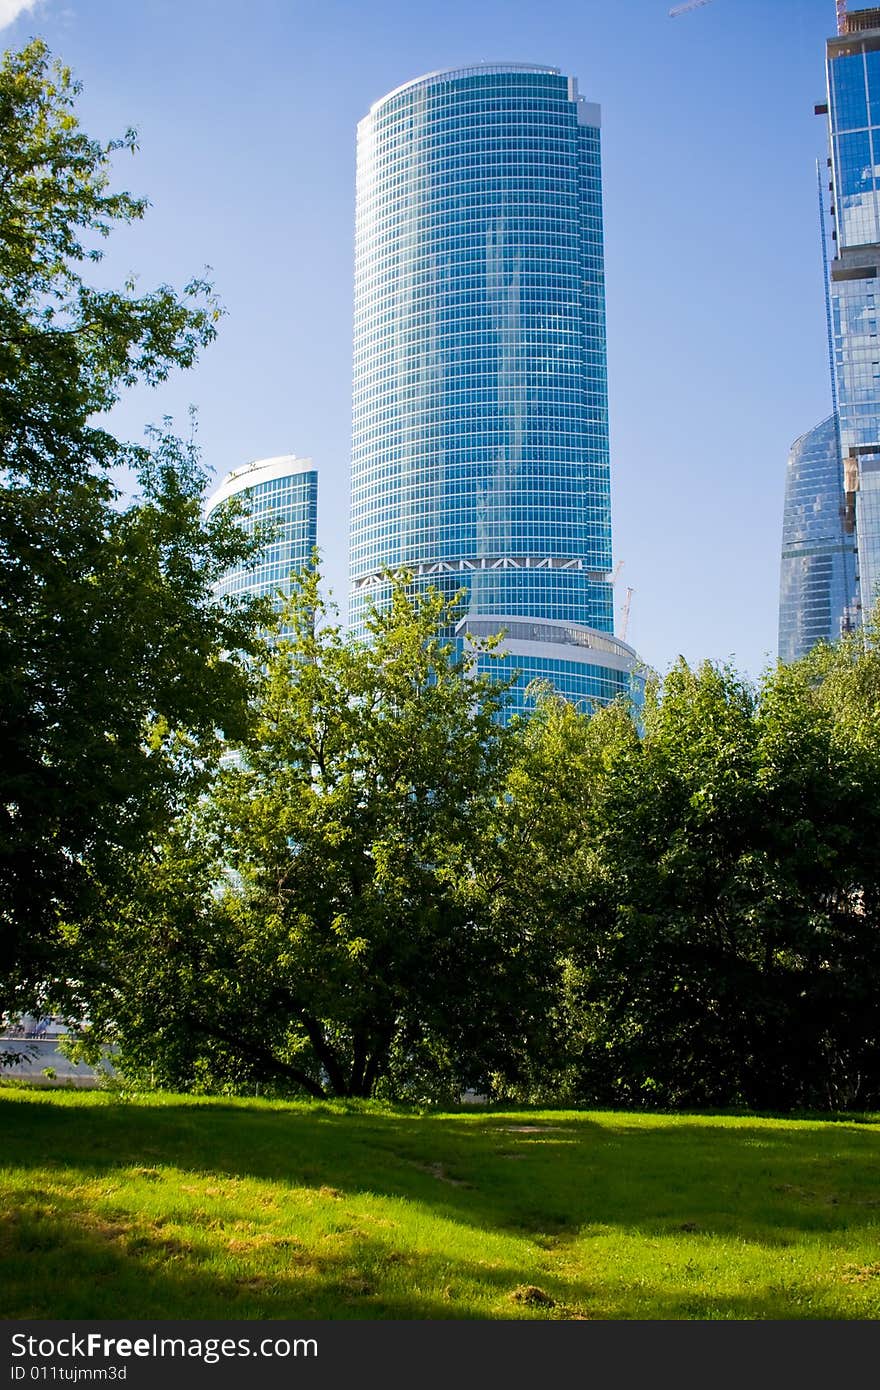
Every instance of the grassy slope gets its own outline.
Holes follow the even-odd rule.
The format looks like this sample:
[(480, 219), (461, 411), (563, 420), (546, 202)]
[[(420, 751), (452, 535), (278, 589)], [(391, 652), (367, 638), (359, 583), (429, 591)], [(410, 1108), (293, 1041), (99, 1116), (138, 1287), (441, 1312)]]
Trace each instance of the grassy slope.
[(108, 1095), (2, 1088), (0, 1100), (0, 1311), (5, 1317), (586, 1318), (880, 1318), (880, 1128), (866, 1123), (560, 1112), (413, 1115), (378, 1109), (161, 1096), (122, 1102)]

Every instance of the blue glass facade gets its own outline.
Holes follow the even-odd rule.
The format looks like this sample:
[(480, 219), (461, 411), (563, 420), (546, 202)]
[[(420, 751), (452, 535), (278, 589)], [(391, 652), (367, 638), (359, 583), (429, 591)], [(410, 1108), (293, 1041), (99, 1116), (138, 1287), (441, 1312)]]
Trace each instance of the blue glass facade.
[(588, 712), (598, 704), (608, 704), (625, 690), (640, 707), (644, 693), (643, 677), (632, 675), (638, 659), (634, 650), (612, 635), (572, 624), (547, 620), (526, 620), (512, 616), (497, 615), (487, 618), (472, 615), (461, 620), (457, 628), (460, 639), (488, 637), (502, 630), (505, 636), (491, 659), (483, 662), (484, 668), (498, 678), (518, 677), (510, 693), (509, 713), (527, 713), (534, 708), (538, 684), (548, 682), (571, 702)]
[[(469, 618), (542, 619), (610, 634), (613, 630), (610, 501), (599, 111), (577, 95), (576, 82), (554, 69), (509, 64), (450, 70), (412, 81), (377, 102), (358, 128), (351, 546), (351, 625), (362, 633), (366, 601), (382, 602), (387, 589), (381, 570), (407, 567), (422, 582), (451, 593), (464, 588)], [(595, 649), (573, 644), (568, 669), (544, 668), (564, 694), (569, 674), (595, 662)], [(595, 677), (603, 699), (628, 687), (629, 673), (612, 667)], [(527, 678), (543, 673), (534, 655)]]
[(779, 658), (784, 661), (796, 660), (821, 640), (836, 641), (853, 625), (856, 563), (854, 536), (845, 532), (845, 509), (837, 418), (833, 414), (792, 444), (787, 466), (783, 524), (779, 619)]
[(246, 502), (249, 514), (241, 523), (244, 530), (251, 535), (256, 524), (274, 523), (277, 527), (275, 537), (263, 550), (256, 565), (232, 569), (218, 585), (218, 594), (268, 596), (280, 601), (280, 594), (289, 595), (291, 574), (309, 563), (317, 543), (317, 506), (318, 474), (311, 460), (288, 455), (252, 462), (230, 473), (206, 502), (208, 512), (230, 497), (239, 496)]
[(827, 61), (830, 173), (837, 252), (831, 266), (832, 327), (847, 525), (854, 528), (858, 551), (858, 584), (862, 614), (880, 597), (880, 341), (877, 332), (877, 294), (880, 265), (880, 10), (851, 11), (843, 26), (844, 32), (827, 43)]

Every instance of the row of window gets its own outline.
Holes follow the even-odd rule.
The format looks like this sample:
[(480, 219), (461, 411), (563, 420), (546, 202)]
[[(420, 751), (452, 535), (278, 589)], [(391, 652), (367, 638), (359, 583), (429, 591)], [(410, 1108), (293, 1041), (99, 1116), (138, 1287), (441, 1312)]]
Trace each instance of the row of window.
[(510, 694), (511, 713), (527, 714), (534, 710), (538, 697), (538, 690), (528, 690), (533, 681), (548, 680), (565, 699), (589, 712), (597, 704), (606, 704), (621, 696), (629, 695), (638, 699), (631, 674), (608, 668), (559, 660), (511, 656), (499, 658), (485, 658), (477, 662), (479, 670), (499, 678), (518, 672), (518, 678)]
[[(510, 272), (499, 271), (477, 258), (450, 266), (444, 285), (437, 270), (427, 265), (400, 267), (377, 262), (374, 266), (363, 266), (356, 279), (355, 290), (356, 324), (366, 315), (392, 303), (399, 312), (407, 300), (418, 300), (441, 307), (443, 299), (451, 292), (469, 289), (486, 297), (483, 321), (493, 312), (493, 305), (508, 314), (515, 304), (520, 313), (539, 315), (549, 307), (544, 296), (553, 295), (553, 301), (563, 310), (567, 307), (576, 313), (584, 281), (584, 265), (572, 265), (562, 258), (519, 268), (515, 290)], [(446, 326), (444, 318), (438, 315), (437, 327)]]
[[(406, 481), (413, 489), (443, 488), (445, 492), (454, 492), (460, 485), (473, 486), (481, 478), (488, 480), (494, 477), (499, 468), (511, 466), (509, 461), (460, 455), (456, 458), (437, 458), (429, 460), (402, 453), (396, 459), (385, 455), (379, 460), (373, 458), (361, 459), (353, 481), (357, 495), (373, 493), (378, 496), (396, 480)], [(560, 493), (568, 496), (572, 488), (589, 484), (589, 497), (608, 480), (607, 458), (594, 456), (588, 459), (556, 450), (552, 458), (545, 454), (525, 456), (514, 461), (519, 486), (532, 485), (539, 497), (547, 490), (556, 487)]]
[(449, 491), (469, 477), (490, 477), (500, 468), (516, 468), (520, 484), (529, 481), (538, 493), (544, 486), (543, 466), (572, 468), (571, 487), (583, 487), (586, 497), (601, 496), (602, 480), (607, 480), (609, 468), (609, 452), (598, 440), (595, 449), (589, 453), (589, 462), (579, 463), (585, 450), (549, 447), (540, 451), (530, 451), (517, 455), (503, 447), (486, 450), (477, 458), (463, 447), (455, 453), (440, 451), (427, 459), (422, 452), (411, 449), (403, 442), (395, 448), (383, 446), (379, 459), (370, 451), (361, 450), (353, 456), (352, 481), (354, 495), (358, 498), (374, 494), (378, 496), (397, 478), (433, 480), (443, 478), (445, 491)]
[(355, 286), (373, 273), (394, 268), (426, 286), (461, 273), (472, 275), (489, 271), (495, 284), (499, 274), (526, 276), (526, 283), (540, 282), (547, 270), (559, 274), (561, 267), (567, 267), (569, 276), (576, 285), (585, 265), (595, 270), (601, 267), (603, 256), (601, 238), (586, 234), (583, 227), (573, 229), (557, 222), (566, 237), (545, 236), (540, 228), (516, 235), (494, 228), (488, 218), (486, 224), (464, 223), (449, 229), (448, 235), (431, 234), (425, 227), (387, 223), (375, 225), (356, 239)]
[[(479, 376), (479, 366), (487, 362), (481, 322), (476, 319), (468, 333), (456, 333), (454, 342), (448, 342), (444, 333), (442, 343), (428, 345), (418, 333), (393, 336), (390, 331), (382, 331), (359, 343), (354, 365), (359, 370), (356, 390), (364, 390), (377, 379), (399, 379), (404, 374), (440, 385), (447, 391), (456, 391), (460, 379)], [(522, 373), (536, 377), (550, 371), (561, 373), (593, 362), (604, 369), (604, 357), (584, 335), (581, 325), (568, 323), (563, 329), (548, 329), (539, 325), (529, 330), (491, 330), (490, 342), (496, 352), (489, 357), (488, 369), (495, 376), (499, 368), (507, 372), (513, 364), (513, 354), (527, 354), (524, 362), (515, 364)], [(486, 389), (497, 393), (497, 384), (490, 380)], [(547, 382), (536, 382), (543, 391), (551, 388)], [(437, 370), (444, 372), (443, 383), (438, 382)]]
[(456, 128), (462, 124), (486, 121), (496, 118), (505, 119), (521, 115), (530, 121), (541, 119), (557, 127), (568, 124), (574, 133), (577, 129), (577, 109), (564, 90), (546, 88), (540, 93), (526, 87), (517, 79), (507, 78), (481, 88), (468, 89), (458, 84), (444, 88), (433, 84), (430, 88), (416, 88), (390, 95), (358, 123), (362, 138), (367, 138), (371, 131), (378, 139), (389, 130), (419, 131), (427, 124)]
[(359, 467), (354, 471), (352, 481), (352, 502), (357, 509), (379, 502), (392, 492), (400, 492), (413, 497), (425, 494), (440, 498), (444, 507), (453, 507), (458, 499), (481, 496), (480, 482), (470, 483), (471, 475), (482, 480), (482, 492), (499, 485), (498, 472), (510, 470), (524, 506), (541, 506), (545, 494), (555, 502), (557, 498), (571, 511), (588, 515), (606, 510), (610, 493), (608, 460), (606, 455), (591, 466), (568, 465), (569, 460), (562, 458), (560, 465), (545, 473), (539, 463), (518, 460), (514, 462), (494, 460), (474, 465), (461, 458), (458, 470), (453, 465), (446, 470), (407, 466), (411, 461), (403, 458), (399, 466)]
[[(544, 519), (519, 513), (512, 516), (506, 508), (490, 506), (447, 515), (440, 510), (420, 519), (405, 505), (399, 509), (384, 509), (354, 518), (354, 547), (366, 554), (373, 545), (388, 541), (405, 553), (417, 553), (420, 560), (435, 562), (440, 555), (456, 559), (471, 559), (513, 550), (518, 553), (571, 555), (583, 559), (587, 550), (591, 553), (596, 542), (603, 543), (608, 527), (608, 517), (594, 511), (595, 522), (591, 524), (574, 509), (565, 510)], [(427, 537), (428, 530), (444, 538), (439, 550)]]
[(375, 151), (379, 154), (402, 143), (430, 143), (442, 146), (460, 142), (463, 137), (479, 142), (483, 138), (490, 139), (499, 132), (524, 138), (538, 130), (565, 149), (573, 150), (577, 148), (581, 134), (576, 111), (559, 107), (555, 109), (512, 101), (493, 110), (488, 103), (451, 110), (446, 114), (427, 108), (414, 117), (411, 112), (402, 111), (395, 117), (361, 123), (358, 133), (358, 149), (363, 152)]
[(529, 469), (546, 461), (565, 463), (584, 457), (603, 465), (608, 457), (607, 432), (601, 426), (591, 430), (585, 426), (566, 429), (560, 424), (542, 430), (523, 426), (521, 439), (513, 427), (476, 432), (464, 427), (449, 432), (439, 427), (429, 433), (423, 429), (419, 417), (414, 415), (409, 432), (401, 423), (385, 428), (358, 428), (355, 432), (352, 454), (353, 471), (356, 481), (369, 476), (384, 463), (399, 463), (420, 474), (442, 465), (451, 469), (460, 468), (463, 474), (482, 467), (493, 468), (503, 464)]
[(476, 516), (495, 516), (519, 528), (537, 527), (552, 520), (553, 524), (585, 524), (590, 518), (607, 523), (608, 491), (606, 486), (589, 494), (578, 484), (581, 480), (569, 479), (567, 488), (550, 491), (545, 503), (546, 491), (537, 479), (529, 489), (528, 482), (515, 476), (509, 479), (487, 479), (482, 488), (448, 486), (431, 491), (415, 486), (385, 484), (381, 487), (361, 488), (354, 484), (352, 490), (355, 521), (366, 523), (366, 518), (373, 516), (391, 521), (406, 517), (410, 526), (417, 530), (420, 521), (426, 526), (434, 522), (450, 528), (456, 520)]
[(484, 380), (489, 388), (504, 391), (511, 371), (518, 373), (518, 387), (530, 380), (543, 397), (554, 397), (554, 381), (542, 381), (538, 378), (548, 373), (559, 382), (555, 389), (564, 392), (579, 387), (567, 385), (566, 376), (579, 383), (585, 367), (594, 363), (596, 370), (587, 374), (583, 384), (587, 390), (605, 378), (605, 358), (601, 350), (575, 328), (558, 335), (537, 330), (531, 332), (486, 328), (477, 320), (476, 324), (443, 334), (441, 341), (433, 345), (425, 334), (401, 335), (397, 341), (389, 343), (386, 335), (367, 344), (359, 343), (356, 359), (355, 393), (373, 389), (378, 379), (400, 387), (429, 384), (439, 397), (452, 390), (469, 389), (471, 381)]
[[(531, 409), (532, 405), (561, 407), (559, 414), (573, 420), (580, 414), (586, 423), (589, 417), (585, 413), (589, 383), (582, 380), (584, 362), (547, 364), (542, 372), (553, 380), (542, 384), (540, 367), (531, 369), (499, 369), (500, 380), (485, 386), (485, 373), (457, 371), (447, 384), (438, 382), (433, 375), (416, 375), (414, 383), (411, 374), (382, 369), (362, 373), (355, 394), (355, 419), (369, 425), (375, 406), (390, 400), (399, 399), (403, 407), (429, 392), (432, 398), (430, 408), (438, 428), (445, 424), (495, 419), (499, 428), (515, 414), (520, 424), (523, 409), (528, 406), (531, 419), (541, 418)], [(604, 423), (604, 414), (595, 423)], [(511, 382), (511, 374), (520, 379)]]
[(416, 401), (406, 404), (397, 393), (389, 392), (384, 396), (372, 399), (354, 415), (355, 450), (359, 454), (371, 444), (377, 444), (387, 438), (389, 446), (405, 435), (420, 452), (443, 448), (445, 452), (456, 451), (466, 457), (511, 447), (510, 434), (522, 431), (525, 436), (515, 444), (521, 457), (525, 449), (538, 454), (549, 448), (561, 449), (571, 454), (587, 447), (592, 438), (601, 438), (605, 430), (604, 416), (594, 421), (584, 411), (552, 400), (523, 399), (518, 410), (513, 402), (507, 411), (480, 406), (448, 412), (444, 418), (438, 418), (439, 410)]
[(437, 339), (442, 337), (442, 347), (470, 342), (474, 345), (518, 343), (541, 348), (546, 351), (584, 342), (586, 328), (604, 327), (604, 296), (597, 285), (593, 293), (569, 290), (549, 303), (531, 303), (529, 298), (512, 303), (510, 298), (483, 292), (483, 302), (473, 305), (450, 303), (453, 291), (424, 307), (427, 296), (408, 293), (405, 287), (392, 301), (386, 292), (368, 299), (360, 295), (354, 327), (357, 340), (356, 352), (362, 355), (369, 346), (392, 354), (408, 349), (433, 350)]
[[(500, 259), (515, 263), (525, 252), (538, 255), (540, 260), (570, 262), (575, 266), (580, 257), (584, 240), (583, 226), (568, 218), (518, 218), (515, 225), (494, 226), (491, 216), (455, 219), (435, 218), (427, 214), (417, 222), (417, 241), (407, 234), (413, 230), (412, 220), (404, 217), (377, 220), (356, 241), (356, 265), (361, 272), (380, 257), (393, 264), (410, 269), (430, 260), (431, 268), (449, 268), (490, 260), (495, 265)], [(407, 240), (401, 245), (402, 231)]]
[(420, 436), (437, 442), (447, 430), (458, 433), (473, 428), (492, 435), (513, 426), (520, 430), (527, 422), (530, 433), (563, 428), (567, 431), (607, 427), (605, 371), (587, 371), (585, 363), (566, 363), (544, 373), (544, 379), (512, 360), (498, 365), (486, 395), (476, 399), (485, 386), (485, 374), (458, 369), (441, 376), (426, 369), (410, 384), (404, 384), (399, 375), (382, 373), (382, 379), (362, 375), (355, 388), (353, 414), (357, 433), (387, 425), (392, 434), (418, 425)]

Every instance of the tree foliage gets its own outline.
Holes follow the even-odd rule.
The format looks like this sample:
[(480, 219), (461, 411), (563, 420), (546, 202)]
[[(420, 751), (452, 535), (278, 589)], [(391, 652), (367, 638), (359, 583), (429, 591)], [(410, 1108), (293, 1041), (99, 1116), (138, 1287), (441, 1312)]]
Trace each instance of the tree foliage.
[(144, 451), (116, 438), (101, 421), (126, 386), (161, 383), (173, 368), (192, 366), (200, 349), (214, 339), (221, 310), (206, 279), (195, 277), (180, 295), (168, 285), (139, 296), (131, 280), (122, 290), (98, 288), (83, 277), (103, 256), (102, 244), (116, 227), (143, 218), (147, 200), (111, 188), (114, 155), (137, 147), (135, 131), (101, 144), (82, 130), (75, 110), (80, 88), (64, 65), (51, 63), (45, 44), (35, 39), (20, 53), (6, 53), (0, 65), (0, 459), (5, 474), (45, 486), (93, 475), (95, 468), (143, 460)]
[(311, 576), (287, 617), (293, 635), (267, 664), (255, 705), (252, 732), (197, 810), (179, 822), (157, 858), (144, 863), (139, 898), (120, 905), (113, 963), (95, 1017), (99, 1037), (116, 1036), (124, 1068), (175, 1086), (272, 1086), (338, 1094), (448, 1099), (468, 1084), (507, 1098), (669, 1107), (837, 1108), (880, 1104), (880, 738), (880, 650), (855, 639), (767, 672), (757, 689), (726, 667), (679, 665), (650, 689), (641, 713), (617, 703), (586, 717), (557, 697), (544, 698), (533, 717), (502, 729), (495, 720), (500, 693), (471, 674), (442, 638), (452, 616), (437, 594), (417, 599), (398, 583), (392, 610), (374, 618), (370, 644), (351, 641), (327, 617)]
[(123, 1058), (174, 1085), (264, 1083), (300, 1086), (312, 1094), (425, 1096), (481, 1082), (500, 1061), (511, 1029), (518, 1031), (530, 977), (528, 943), (492, 912), (484, 890), (490, 829), (511, 757), (512, 737), (496, 720), (504, 691), (445, 639), (455, 612), (438, 593), (417, 594), (398, 576), (389, 609), (374, 614), (366, 643), (344, 635), (320, 599), (317, 576), (309, 572), (280, 621), (289, 638), (276, 643), (255, 701), (252, 735), (220, 772), (211, 795), (178, 831), (156, 865), (144, 865), (146, 896), (121, 913), (120, 962), (137, 959), (135, 981), (127, 968), (125, 996), (108, 997), (99, 1016), (115, 1024)]
[[(648, 698), (640, 737), (634, 722), (614, 708), (600, 712), (585, 727), (570, 712), (536, 723), (532, 732), (546, 763), (550, 749), (569, 772), (556, 790), (555, 821), (565, 824), (569, 848), (540, 877), (543, 912), (552, 914), (562, 935), (560, 1018), (566, 1035), (549, 1058), (537, 1059), (537, 1089), (562, 1088), (570, 1098), (613, 1103), (776, 1108), (876, 1105), (880, 1099), (880, 1021), (876, 1005), (880, 969), (880, 652), (854, 638), (788, 667), (778, 666), (754, 689), (729, 669), (678, 665)], [(545, 806), (555, 794), (549, 777), (540, 790)]]
[[(217, 746), (218, 726), (241, 729), (248, 677), (233, 652), (254, 648), (254, 611), (215, 601), (211, 588), (223, 570), (252, 551), (229, 509), (205, 522), (200, 505), (205, 482), (194, 447), (159, 430), (147, 444), (131, 444), (110, 432), (105, 415), (128, 385), (161, 382), (173, 368), (189, 366), (215, 334), (219, 311), (208, 283), (196, 279), (180, 295), (166, 285), (148, 294), (97, 288), (86, 279), (113, 227), (143, 216), (146, 202), (110, 188), (113, 155), (135, 145), (134, 133), (102, 145), (84, 133), (76, 115), (77, 85), (38, 40), (0, 63), (0, 747), (0, 1010), (38, 1007), (60, 992), (77, 966), (69, 947), (99, 920), (101, 895), (119, 885), (145, 842), (192, 794)], [(127, 502), (109, 472), (128, 466), (136, 496)]]

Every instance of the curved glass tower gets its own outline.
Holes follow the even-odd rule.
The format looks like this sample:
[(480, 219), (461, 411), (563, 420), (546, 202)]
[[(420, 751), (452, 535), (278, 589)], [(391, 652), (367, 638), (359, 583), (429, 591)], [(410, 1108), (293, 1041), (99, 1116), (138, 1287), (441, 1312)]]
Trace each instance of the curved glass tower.
[[(381, 570), (404, 568), (448, 593), (465, 589), (467, 617), (459, 632), (509, 630), (508, 664), (522, 672), (520, 684), (542, 675), (572, 699), (607, 699), (627, 688), (635, 654), (612, 636), (611, 536), (599, 109), (578, 96), (576, 82), (553, 68), (501, 63), (439, 72), (407, 83), (376, 103), (358, 128), (350, 616), (354, 631), (362, 631), (366, 598), (381, 603), (386, 589)], [(544, 624), (540, 638), (526, 635), (522, 621)]]
[(837, 417), (833, 414), (793, 443), (787, 464), (783, 525), (779, 618), (779, 658), (784, 661), (796, 660), (821, 640), (836, 641), (854, 624), (856, 552), (853, 536), (845, 531), (845, 508)]
[(255, 566), (233, 568), (217, 586), (219, 594), (266, 596), (278, 599), (279, 593), (289, 594), (291, 574), (309, 563), (317, 543), (317, 500), (318, 474), (312, 460), (287, 455), (251, 462), (229, 473), (206, 502), (207, 512), (232, 496), (244, 496), (250, 513), (242, 522), (243, 529), (250, 535), (257, 523), (279, 523), (275, 539), (266, 546)]

